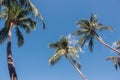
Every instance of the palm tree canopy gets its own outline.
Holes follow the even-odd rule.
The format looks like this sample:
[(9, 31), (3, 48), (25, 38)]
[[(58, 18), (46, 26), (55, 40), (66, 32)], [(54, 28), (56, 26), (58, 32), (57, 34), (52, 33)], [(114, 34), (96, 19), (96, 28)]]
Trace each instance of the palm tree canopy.
[(76, 46), (71, 46), (70, 47), (69, 42), (67, 38), (68, 37), (63, 37), (65, 36), (61, 37), (61, 39), (60, 40), (56, 42), (50, 43), (49, 47), (55, 49), (55, 51), (54, 55), (50, 57), (49, 62), (51, 66), (52, 64), (52, 66), (56, 64), (54, 63), (56, 63), (60, 60), (62, 56), (66, 55), (66, 51), (67, 52), (69, 53), (67, 55), (71, 56), (72, 60), (74, 60), (75, 63), (76, 61), (77, 63), (76, 59), (74, 59), (74, 56), (78, 58), (79, 58), (79, 54), (78, 56), (77, 51), (79, 51), (79, 48)]
[[(32, 20), (34, 19), (30, 17), (32, 17), (31, 13), (30, 15), (30, 10), (26, 8), (23, 8), (25, 7), (19, 5), (19, 2), (16, 2), (16, 0), (12, 0), (14, 1), (9, 4), (11, 4), (10, 7), (10, 12), (8, 8), (4, 6), (0, 13), (0, 19), (5, 19), (5, 23), (4, 27), (0, 30), (0, 43), (3, 43), (7, 37), (8, 32), (9, 28), (9, 24), (12, 23), (13, 23), (16, 30), (16, 34), (18, 41), (18, 45), (19, 47), (23, 45), (24, 41), (23, 35), (22, 34), (19, 28), (19, 27), (24, 29), (25, 31), (26, 29), (26, 33), (29, 34), (32, 28), (33, 29), (35, 30), (36, 28), (36, 21)], [(6, 3), (4, 1), (2, 2)], [(8, 0), (5, 0), (6, 1)]]
[(80, 29), (73, 32), (73, 35), (78, 36), (76, 37), (80, 36), (81, 37), (78, 43), (79, 43), (79, 44), (82, 48), (83, 46), (84, 45), (86, 41), (88, 41), (88, 45), (91, 52), (93, 49), (93, 44), (94, 36), (97, 35), (98, 35), (96, 31), (109, 30), (113, 30), (112, 27), (109, 27), (102, 24), (98, 22), (96, 15), (92, 14), (90, 17), (90, 20), (85, 20), (87, 19), (82, 20), (78, 20), (77, 22), (77, 26), (78, 25)]
[(117, 70), (119, 66), (120, 69), (120, 57), (110, 56), (105, 59), (107, 60), (111, 60), (113, 62), (116, 69)]

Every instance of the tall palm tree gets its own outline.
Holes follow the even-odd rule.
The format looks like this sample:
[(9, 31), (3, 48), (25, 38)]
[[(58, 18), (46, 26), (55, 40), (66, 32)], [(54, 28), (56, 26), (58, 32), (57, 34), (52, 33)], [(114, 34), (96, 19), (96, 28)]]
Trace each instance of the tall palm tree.
[(78, 56), (77, 51), (79, 51), (79, 48), (76, 46), (71, 46), (70, 47), (68, 38), (64, 37), (62, 37), (59, 41), (51, 43), (49, 46), (51, 48), (55, 49), (55, 52), (53, 56), (51, 58), (50, 56), (49, 62), (51, 66), (55, 65), (55, 63), (56, 63), (60, 60), (62, 56), (65, 56), (67, 60), (68, 59), (70, 62), (74, 67), (80, 75), (81, 76), (83, 80), (87, 80), (85, 76), (83, 74), (80, 69), (81, 67), (80, 63), (77, 61), (75, 57), (79, 58), (79, 54)]
[(120, 54), (120, 51), (112, 47), (105, 42), (100, 35), (98, 35), (97, 31), (108, 30), (112, 30), (112, 27), (109, 27), (104, 25), (100, 23), (98, 23), (96, 15), (92, 14), (90, 18), (90, 20), (85, 20), (87, 19), (83, 20), (79, 20), (78, 19), (77, 24), (80, 28), (80, 29), (75, 31), (74, 33), (73, 31), (73, 35), (77, 36), (78, 38), (80, 36), (81, 37), (79, 41), (80, 46), (83, 47), (83, 45), (84, 45), (86, 41), (88, 41), (88, 45), (91, 52), (93, 49), (93, 41), (95, 37), (98, 41), (99, 41), (105, 46), (113, 50), (119, 54)]
[[(35, 29), (36, 27), (36, 21), (34, 21), (32, 17), (33, 15), (33, 13), (31, 16), (31, 7), (24, 7), (27, 5), (22, 6), (24, 5), (21, 5), (19, 1), (15, 0), (2, 0), (0, 3), (0, 7), (2, 7), (2, 10), (0, 12), (0, 19), (4, 19), (5, 21), (4, 27), (0, 30), (0, 44), (1, 44), (7, 39), (8, 39), (7, 48), (7, 52), (8, 68), (10, 76), (10, 80), (18, 80), (15, 67), (14, 65), (12, 53), (11, 49), (12, 35), (12, 29), (15, 28), (16, 32), (16, 34), (18, 42), (18, 46), (21, 47), (23, 45), (24, 41), (23, 35), (22, 34), (20, 30), (21, 27), (22, 29), (26, 30), (26, 33), (29, 34), (31, 30), (31, 29)], [(44, 28), (45, 28), (45, 24), (43, 21), (44, 26), (43, 24)], [(38, 15), (34, 15), (36, 16), (38, 17)], [(10, 3), (8, 2), (11, 1)], [(41, 16), (40, 14), (39, 16)], [(34, 8), (34, 5), (33, 6)]]

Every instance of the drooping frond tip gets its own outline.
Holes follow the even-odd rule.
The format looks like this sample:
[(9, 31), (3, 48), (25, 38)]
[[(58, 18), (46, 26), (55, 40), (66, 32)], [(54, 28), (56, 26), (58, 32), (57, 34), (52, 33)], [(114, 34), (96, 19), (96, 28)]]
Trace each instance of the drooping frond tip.
[(5, 27), (1, 29), (0, 32), (0, 44), (1, 44), (6, 40), (8, 32), (8, 28)]
[(58, 53), (55, 53), (51, 58), (50, 56), (49, 63), (52, 67), (53, 66), (60, 60), (62, 55)]
[(20, 47), (24, 44), (24, 40), (23, 36), (18, 27), (16, 27), (16, 34), (18, 42), (18, 46)]
[(107, 57), (106, 60), (111, 60), (113, 62), (116, 69), (117, 70), (119, 66), (120, 69), (120, 57), (110, 56), (111, 57)]
[(30, 8), (34, 15), (34, 16), (39, 18), (43, 24), (43, 29), (47, 28), (46, 27), (46, 25), (43, 18), (41, 14), (34, 4), (29, 0), (27, 0)]

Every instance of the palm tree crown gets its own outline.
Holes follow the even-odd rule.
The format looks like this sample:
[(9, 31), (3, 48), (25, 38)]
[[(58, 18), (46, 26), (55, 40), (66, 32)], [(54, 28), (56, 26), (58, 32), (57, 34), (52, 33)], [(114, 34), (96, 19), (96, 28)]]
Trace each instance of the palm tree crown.
[(93, 41), (96, 35), (97, 37), (98, 35), (96, 31), (100, 30), (98, 31), (107, 30), (112, 30), (112, 27), (109, 27), (104, 25), (100, 23), (98, 23), (96, 15), (94, 15), (92, 14), (90, 18), (90, 20), (85, 20), (87, 19), (83, 20), (79, 20), (78, 19), (77, 24), (80, 28), (80, 29), (75, 31), (74, 33), (73, 31), (73, 35), (77, 36), (81, 36), (81, 38), (78, 43), (79, 43), (82, 48), (83, 46), (84, 45), (87, 40), (88, 42), (88, 43), (90, 51), (94, 50), (93, 49)]
[[(31, 30), (32, 29), (36, 29), (36, 21), (33, 20), (31, 13), (31, 7), (27, 8), (19, 3), (20, 2), (16, 2), (16, 0), (12, 0), (14, 1), (10, 3), (10, 7), (8, 9), (7, 7), (2, 5), (3, 7), (3, 8), (0, 13), (0, 19), (5, 19), (5, 24), (3, 28), (1, 29), (0, 34), (0, 43), (3, 43), (7, 37), (8, 32), (9, 28), (9, 24), (12, 23), (13, 23), (13, 25), (16, 30), (16, 34), (18, 41), (18, 45), (19, 47), (22, 46), (23, 42), (24, 44), (24, 39), (22, 34), (19, 28), (24, 28), (22, 29), (26, 30), (26, 33), (29, 34)], [(4, 2), (2, 3), (6, 5), (7, 2)], [(29, 4), (31, 3), (32, 5), (31, 1)], [(40, 14), (39, 18), (41, 16)], [(9, 0), (4, 0), (7, 1)], [(30, 0), (26, 0), (28, 1)], [(45, 28), (45, 25), (44, 26)]]
[(78, 36), (82, 36), (80, 40), (79, 41), (80, 46), (81, 46), (82, 48), (86, 41), (89, 41), (88, 44), (90, 51), (94, 50), (93, 49), (93, 39), (95, 38), (99, 41), (105, 46), (115, 51), (116, 52), (118, 53), (116, 54), (120, 54), (120, 51), (114, 48), (106, 43), (105, 42), (100, 35), (98, 35), (97, 31), (100, 30), (98, 31), (107, 30), (113, 30), (112, 27), (105, 26), (102, 24), (97, 22), (97, 18), (96, 15), (94, 15), (92, 14), (89, 21), (87, 20), (79, 20), (77, 23), (78, 26), (79, 24), (80, 29), (74, 32), (73, 35)]
[(70, 46), (69, 41), (67, 37), (61, 37), (61, 39), (59, 41), (51, 43), (49, 46), (50, 48), (54, 48), (55, 49), (55, 53), (54, 54), (49, 60), (50, 65), (52, 65), (52, 66), (56, 64), (54, 63), (56, 63), (60, 60), (62, 56), (65, 56), (67, 60), (68, 59), (70, 62), (74, 67), (80, 75), (81, 76), (83, 80), (88, 80), (86, 78), (80, 70), (81, 66), (79, 62), (77, 61), (75, 57), (79, 58), (79, 56), (77, 52), (79, 51), (79, 48), (76, 46)]
[(79, 54), (78, 56), (77, 51), (79, 51), (79, 48), (76, 46), (69, 46), (69, 42), (67, 38), (66, 37), (62, 37), (58, 42), (54, 42), (49, 45), (50, 48), (54, 48), (55, 50), (55, 52), (53, 56), (49, 59), (49, 63), (52, 65), (53, 65), (60, 60), (61, 57), (65, 55), (67, 59), (68, 55), (72, 56), (73, 59), (73, 56), (77, 56), (75, 57), (79, 58)]

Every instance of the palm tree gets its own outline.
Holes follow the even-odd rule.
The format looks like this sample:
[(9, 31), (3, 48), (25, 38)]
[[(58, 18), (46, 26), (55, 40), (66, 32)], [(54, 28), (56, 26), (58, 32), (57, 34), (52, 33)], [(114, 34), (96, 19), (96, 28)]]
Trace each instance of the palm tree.
[(79, 54), (78, 56), (77, 51), (79, 51), (79, 48), (76, 46), (71, 46), (70, 47), (68, 38), (64, 37), (61, 37), (61, 39), (59, 41), (51, 43), (49, 46), (51, 48), (55, 49), (55, 52), (53, 56), (51, 58), (50, 56), (49, 62), (51, 66), (55, 65), (55, 63), (56, 63), (60, 60), (62, 56), (65, 56), (67, 60), (68, 59), (70, 62), (74, 67), (80, 75), (81, 76), (83, 80), (87, 80), (85, 76), (83, 74), (80, 69), (81, 67), (80, 63), (77, 61), (75, 57), (79, 58)]
[(97, 31), (108, 30), (112, 30), (112, 27), (109, 27), (104, 25), (100, 23), (98, 23), (96, 15), (94, 15), (92, 14), (90, 18), (90, 20), (85, 20), (87, 19), (83, 20), (79, 20), (78, 19), (77, 24), (80, 28), (80, 29), (75, 31), (74, 33), (73, 31), (73, 35), (78, 36), (76, 37), (80, 36), (81, 37), (78, 43), (79, 43), (82, 48), (83, 46), (84, 45), (86, 41), (88, 41), (88, 45), (91, 52), (93, 49), (93, 41), (95, 37), (98, 41), (99, 41), (105, 46), (113, 50), (119, 54), (120, 54), (120, 51), (112, 47), (106, 43), (105, 42), (100, 35), (98, 35)]
[[(10, 76), (10, 80), (18, 80), (15, 67), (14, 65), (12, 53), (11, 49), (12, 35), (12, 29), (15, 28), (16, 30), (16, 34), (18, 42), (18, 46), (21, 47), (23, 45), (24, 41), (23, 35), (22, 34), (20, 30), (21, 27), (22, 29), (26, 30), (26, 33), (29, 34), (31, 30), (31, 29), (35, 29), (36, 27), (36, 21), (32, 20), (34, 19), (30, 17), (32, 17), (34, 13), (31, 15), (32, 10), (29, 3), (26, 8), (26, 5), (21, 5), (20, 2), (19, 2), (16, 0), (1, 0), (0, 3), (0, 7), (2, 7), (2, 10), (0, 12), (0, 19), (4, 19), (5, 21), (4, 27), (0, 30), (0, 44), (1, 44), (7, 39), (8, 39), (7, 48), (7, 52), (8, 68)], [(45, 25), (44, 21), (42, 21), (44, 25), (43, 25), (45, 29)], [(36, 15), (35, 16), (39, 17), (42, 15)], [(35, 10), (35, 6), (31, 3), (33, 5), (32, 8), (33, 6)], [(27, 0), (27, 1), (31, 2), (28, 0)], [(10, 3), (8, 2), (11, 1)], [(26, 4), (28, 4), (27, 2)], [(38, 11), (37, 9), (36, 11)]]

